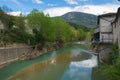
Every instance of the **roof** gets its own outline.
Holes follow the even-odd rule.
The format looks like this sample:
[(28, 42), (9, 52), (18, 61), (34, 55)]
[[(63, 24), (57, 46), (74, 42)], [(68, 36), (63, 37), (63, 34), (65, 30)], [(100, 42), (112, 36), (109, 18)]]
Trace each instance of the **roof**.
[(107, 17), (112, 16), (116, 16), (116, 13), (107, 13), (105, 14), (100, 15), (97, 17)]
[(100, 20), (100, 18), (102, 18), (107, 21), (109, 22), (113, 22), (113, 20), (111, 21), (108, 20), (103, 18), (104, 17), (116, 17), (116, 13), (108, 13), (100, 15), (99, 14), (97, 24), (99, 24)]

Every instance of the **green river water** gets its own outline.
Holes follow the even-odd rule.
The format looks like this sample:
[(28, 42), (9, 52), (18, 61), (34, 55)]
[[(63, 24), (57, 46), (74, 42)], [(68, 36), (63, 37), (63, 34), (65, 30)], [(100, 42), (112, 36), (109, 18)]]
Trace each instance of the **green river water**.
[(87, 51), (82, 49), (78, 46), (71, 46), (55, 51), (49, 52), (48, 54), (44, 55), (32, 60), (21, 61), (14, 63), (11, 64), (4, 68), (0, 69), (0, 80), (91, 80), (92, 72), (92, 68), (97, 66), (97, 60), (96, 56), (95, 56), (91, 54)]

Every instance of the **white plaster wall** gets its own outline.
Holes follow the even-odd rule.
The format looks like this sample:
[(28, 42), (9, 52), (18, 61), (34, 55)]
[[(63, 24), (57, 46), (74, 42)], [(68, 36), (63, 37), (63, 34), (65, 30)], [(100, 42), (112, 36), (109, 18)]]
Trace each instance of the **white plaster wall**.
[[(100, 25), (99, 23), (100, 29), (100, 31), (103, 32), (111, 32), (112, 30), (111, 22), (116, 18), (114, 17), (101, 17), (100, 20)], [(110, 22), (109, 23), (109, 21), (110, 21)]]
[[(112, 16), (112, 17), (102, 17), (100, 18), (99, 27), (100, 27), (100, 40), (101, 42), (113, 42), (113, 34), (110, 33), (108, 32), (112, 32), (113, 29), (112, 28), (111, 22), (115, 19), (115, 16)], [(104, 33), (104, 32), (106, 32)], [(104, 33), (104, 34), (103, 33)], [(106, 33), (106, 34), (105, 33)]]
[(113, 41), (113, 34), (109, 34), (111, 33), (107, 34), (100, 34), (100, 41), (103, 42), (107, 42), (105, 43), (109, 42), (112, 43)]
[(113, 42), (115, 43), (118, 39), (118, 30), (119, 30), (116, 23), (114, 23), (113, 26)]

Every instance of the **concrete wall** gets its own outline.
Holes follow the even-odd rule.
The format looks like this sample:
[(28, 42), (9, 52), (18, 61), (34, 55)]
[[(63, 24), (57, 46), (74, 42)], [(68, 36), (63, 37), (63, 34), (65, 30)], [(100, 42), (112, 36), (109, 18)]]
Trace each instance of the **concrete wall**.
[(0, 65), (6, 63), (11, 62), (18, 59), (18, 57), (19, 57), (24, 54), (27, 53), (32, 50), (32, 47), (20, 47), (12, 48), (9, 47), (5, 48), (0, 48)]
[(98, 25), (99, 25), (100, 31), (100, 42), (104, 42), (107, 43), (105, 42), (112, 43), (113, 41), (112, 27), (111, 23), (115, 18), (115, 16), (110, 16), (112, 17), (108, 16), (110, 17), (100, 17), (99, 20), (100, 21)]
[(109, 43), (113, 43), (113, 34), (111, 33), (107, 33), (103, 34), (104, 33), (100, 34), (100, 42)]
[(117, 29), (116, 23), (114, 23), (112, 24), (113, 28), (113, 42), (115, 43), (118, 39), (118, 27)]
[[(120, 8), (119, 8), (117, 13), (116, 18), (112, 24), (113, 28), (113, 37), (114, 43), (117, 42), (118, 42), (119, 50), (120, 48)], [(120, 53), (120, 52), (119, 51), (119, 53)]]
[(100, 20), (99, 24), (98, 24), (100, 28), (100, 32), (112, 32), (112, 28), (111, 23), (115, 18), (115, 16), (110, 16), (112, 17), (108, 16), (110, 17), (101, 17)]
[(105, 63), (110, 64), (111, 64), (110, 54), (111, 48), (111, 44), (99, 44), (98, 48), (100, 60)]

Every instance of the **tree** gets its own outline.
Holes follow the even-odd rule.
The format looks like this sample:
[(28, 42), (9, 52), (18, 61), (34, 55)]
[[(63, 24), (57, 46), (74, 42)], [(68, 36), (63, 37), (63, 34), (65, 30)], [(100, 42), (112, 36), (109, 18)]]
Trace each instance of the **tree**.
[(87, 42), (91, 42), (91, 40), (93, 36), (94, 31), (92, 27), (88, 33), (87, 32), (86, 40)]
[[(35, 36), (35, 38), (37, 41), (37, 42), (42, 44), (46, 42), (47, 41), (54, 41), (55, 35), (55, 31), (53, 30), (55, 30), (54, 26), (53, 22), (54, 23), (49, 16), (50, 15), (44, 15), (43, 12), (37, 11), (39, 10), (34, 9), (27, 17), (28, 22), (28, 26), (32, 29)], [(40, 39), (40, 41), (37, 40)]]
[(82, 30), (84, 29), (78, 29), (78, 39), (81, 40), (85, 40), (86, 36), (86, 32), (84, 31)]
[[(39, 44), (39, 43), (43, 44), (47, 42), (52, 42), (57, 41), (62, 43), (67, 42), (69, 42), (73, 40), (76, 40), (78, 35), (78, 31), (76, 30), (71, 26), (63, 20), (60, 18), (50, 18), (49, 15), (44, 15), (43, 12), (39, 11), (35, 9), (27, 16), (28, 26), (33, 30), (33, 34), (36, 40), (34, 41), (38, 42), (35, 44)], [(83, 31), (82, 32), (83, 34)]]

